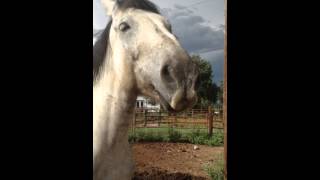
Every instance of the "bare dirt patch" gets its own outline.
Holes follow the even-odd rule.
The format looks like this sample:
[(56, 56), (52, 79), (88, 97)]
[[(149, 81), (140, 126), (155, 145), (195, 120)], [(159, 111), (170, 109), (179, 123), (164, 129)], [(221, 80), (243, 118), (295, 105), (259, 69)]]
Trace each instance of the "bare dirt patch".
[(200, 148), (198, 150), (194, 150), (194, 144), (178, 143), (158, 143), (136, 143), (132, 144), (134, 158), (136, 167), (135, 172), (134, 180), (175, 180), (199, 180), (210, 179), (209, 177), (203, 169), (204, 165), (211, 162), (215, 162), (214, 155), (223, 153), (223, 147), (212, 147), (204, 145), (196, 145)]

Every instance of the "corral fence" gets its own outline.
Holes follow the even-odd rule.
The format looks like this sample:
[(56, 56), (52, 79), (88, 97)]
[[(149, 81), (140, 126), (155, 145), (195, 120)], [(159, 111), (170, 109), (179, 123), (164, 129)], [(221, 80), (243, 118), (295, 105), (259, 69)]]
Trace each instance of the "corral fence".
[(176, 130), (186, 131), (191, 130), (199, 130), (207, 133), (211, 136), (214, 129), (218, 129), (223, 130), (223, 110), (222, 106), (216, 105), (216, 106), (205, 108), (207, 109), (191, 109), (178, 113), (171, 113), (167, 111), (161, 109), (143, 108), (136, 108), (135, 115), (131, 124), (131, 131), (134, 133), (136, 129), (141, 128), (151, 128), (149, 129), (158, 128), (172, 128)]

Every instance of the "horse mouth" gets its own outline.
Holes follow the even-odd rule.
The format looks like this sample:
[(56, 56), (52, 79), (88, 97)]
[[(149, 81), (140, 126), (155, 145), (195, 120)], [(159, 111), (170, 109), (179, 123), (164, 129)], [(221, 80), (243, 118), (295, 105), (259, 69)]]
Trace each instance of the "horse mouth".
[(165, 100), (165, 99), (161, 94), (160, 92), (156, 91), (157, 94), (159, 98), (160, 103), (164, 109), (170, 112), (178, 112), (173, 108), (172, 108), (169, 102)]
[[(155, 90), (155, 94), (156, 93), (158, 98), (157, 98), (164, 109), (170, 112), (174, 113), (179, 112), (185, 109), (189, 106), (189, 102), (185, 100), (180, 101), (182, 102), (176, 103), (178, 102), (173, 102), (174, 106), (173, 108), (172, 106), (162, 95), (159, 91)], [(177, 105), (178, 104), (180, 105)]]

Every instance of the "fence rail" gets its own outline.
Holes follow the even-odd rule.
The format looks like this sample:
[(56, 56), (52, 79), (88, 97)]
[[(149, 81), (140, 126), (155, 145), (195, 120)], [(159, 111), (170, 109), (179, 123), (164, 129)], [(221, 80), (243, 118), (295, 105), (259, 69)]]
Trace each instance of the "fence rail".
[(136, 128), (170, 128), (168, 127), (179, 129), (201, 129), (206, 130), (208, 134), (212, 134), (213, 129), (223, 129), (223, 118), (222, 107), (217, 107), (217, 106), (213, 108), (211, 106), (207, 109), (191, 109), (183, 112), (177, 113), (172, 113), (159, 109), (155, 109), (147, 108), (149, 109), (136, 108), (135, 116), (131, 124), (131, 128), (134, 133)]

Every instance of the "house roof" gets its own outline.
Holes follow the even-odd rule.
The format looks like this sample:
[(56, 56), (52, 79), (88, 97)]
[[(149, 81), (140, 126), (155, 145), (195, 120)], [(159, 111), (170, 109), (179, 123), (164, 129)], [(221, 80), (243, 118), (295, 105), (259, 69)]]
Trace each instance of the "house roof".
[(146, 98), (142, 96), (138, 96), (137, 99), (138, 100), (146, 100)]

